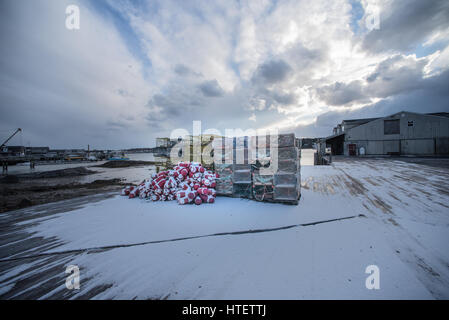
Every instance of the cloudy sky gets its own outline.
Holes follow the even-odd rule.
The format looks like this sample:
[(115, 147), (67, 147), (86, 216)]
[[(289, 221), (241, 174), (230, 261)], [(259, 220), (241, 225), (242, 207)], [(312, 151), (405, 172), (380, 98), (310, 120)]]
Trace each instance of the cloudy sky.
[[(67, 0), (0, 0), (0, 139), (20, 126), (24, 134), (12, 140), (10, 144), (45, 145), (55, 148), (71, 147), (122, 148), (153, 146), (155, 137), (168, 135), (175, 127), (192, 131), (192, 120), (202, 120), (202, 130), (215, 128), (223, 132), (227, 128), (276, 128), (303, 137), (326, 136), (331, 134), (333, 126), (344, 119), (383, 116), (403, 110), (418, 112), (449, 112), (449, 0), (385, 0), (243, 1)], [(66, 6), (74, 4), (80, 7), (80, 30), (66, 29)]]

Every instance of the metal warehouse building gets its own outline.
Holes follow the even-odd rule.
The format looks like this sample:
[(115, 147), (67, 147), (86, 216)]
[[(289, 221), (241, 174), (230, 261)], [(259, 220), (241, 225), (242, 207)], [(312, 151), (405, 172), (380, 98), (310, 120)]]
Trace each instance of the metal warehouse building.
[(335, 128), (332, 136), (326, 138), (326, 144), (332, 148), (332, 153), (336, 155), (419, 155), (445, 155), (449, 154), (449, 113), (441, 113), (421, 114), (403, 111), (383, 118), (377, 118), (345, 120)]

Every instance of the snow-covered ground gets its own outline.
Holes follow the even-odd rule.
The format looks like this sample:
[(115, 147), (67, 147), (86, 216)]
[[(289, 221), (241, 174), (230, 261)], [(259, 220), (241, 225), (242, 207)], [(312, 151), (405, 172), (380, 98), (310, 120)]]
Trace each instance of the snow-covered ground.
[[(106, 198), (102, 195), (34, 207), (4, 214), (0, 219), (2, 230), (0, 246), (0, 298), (43, 298), (148, 299), (389, 299), (449, 299), (449, 293), (449, 170), (388, 159), (355, 160), (345, 159), (330, 166), (302, 166), (302, 197), (298, 206), (263, 203), (242, 199), (220, 197), (214, 205), (179, 206), (174, 202), (149, 202), (139, 199), (130, 200), (119, 196)], [(76, 264), (81, 270), (81, 290), (68, 290), (65, 286), (65, 267)], [(380, 272), (380, 290), (367, 290), (365, 268), (370, 265), (378, 265)]]

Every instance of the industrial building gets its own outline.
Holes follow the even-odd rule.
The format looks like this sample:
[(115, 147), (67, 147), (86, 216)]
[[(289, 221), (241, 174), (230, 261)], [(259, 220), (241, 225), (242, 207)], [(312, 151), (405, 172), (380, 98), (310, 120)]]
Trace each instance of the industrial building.
[(438, 113), (422, 114), (410, 112), (402, 111), (386, 117), (362, 119), (344, 120), (333, 129), (333, 135), (326, 138), (326, 145), (332, 149), (332, 154), (353, 156), (362, 155), (449, 155), (449, 113), (442, 112)]
[(46, 154), (50, 152), (50, 148), (48, 147), (26, 147), (25, 149), (25, 153), (28, 154)]
[(21, 156), (25, 155), (25, 147), (21, 146), (3, 146), (0, 150), (0, 155), (3, 156)]
[(166, 138), (167, 137), (163, 138), (156, 138), (156, 147), (165, 147), (165, 148), (170, 146), (171, 142), (170, 144), (170, 138)]

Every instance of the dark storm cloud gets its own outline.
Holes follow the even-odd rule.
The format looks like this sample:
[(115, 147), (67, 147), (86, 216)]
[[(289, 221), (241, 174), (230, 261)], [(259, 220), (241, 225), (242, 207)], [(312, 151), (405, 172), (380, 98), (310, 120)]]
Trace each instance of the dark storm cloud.
[(106, 125), (111, 128), (126, 128), (127, 126), (127, 124), (123, 122), (117, 121), (111, 121), (111, 120), (106, 122)]
[(199, 86), (199, 88), (205, 97), (219, 97), (223, 96), (224, 92), (222, 88), (220, 86), (217, 80), (213, 79), (215, 80), (206, 81), (202, 82)]
[(146, 106), (149, 110), (145, 117), (148, 127), (156, 129), (162, 129), (162, 124), (170, 118), (170, 115), (175, 115), (179, 114), (179, 106), (174, 100), (167, 97), (161, 94), (155, 94), (147, 104)]
[(272, 60), (267, 62), (266, 62), (259, 66), (255, 74), (254, 81), (258, 82), (260, 81), (267, 84), (273, 84), (282, 82), (286, 80), (292, 71), (292, 69), (288, 63), (283, 60)]
[(159, 93), (153, 95), (146, 105), (148, 111), (145, 117), (146, 122), (150, 128), (157, 128), (159, 129), (163, 127), (167, 128), (171, 125), (176, 126), (175, 122), (182, 122), (186, 120), (186, 115), (194, 113), (204, 107), (204, 98), (202, 98), (202, 93), (198, 92), (193, 84), (184, 83), (180, 84), (173, 84), (167, 92), (163, 94)]
[(400, 51), (405, 52), (414, 49), (425, 40), (434, 32), (444, 30), (449, 27), (449, 1), (445, 0), (402, 0), (392, 2), (391, 6), (380, 14), (380, 29), (371, 31), (363, 40), (363, 48), (374, 53), (381, 51)]
[(272, 95), (273, 99), (280, 104), (285, 105), (289, 105), (293, 104), (296, 100), (296, 96), (292, 93), (284, 93), (274, 92)]
[(367, 84), (365, 91), (367, 96), (380, 97), (386, 97), (391, 96), (405, 92), (409, 92), (420, 88), (424, 77), (424, 69), (428, 61), (425, 59), (419, 60), (415, 60), (412, 58), (407, 58), (401, 55), (395, 55), (379, 63), (375, 71), (367, 77)]
[(198, 73), (194, 71), (188, 67), (182, 64), (177, 64), (174, 69), (174, 72), (180, 76), (191, 76), (200, 77), (202, 73)]
[(310, 49), (305, 47), (302, 43), (298, 43), (287, 50), (284, 55), (287, 62), (288, 61), (289, 65), (294, 72), (292, 75), (294, 77), (296, 85), (307, 85), (314, 76), (315, 70), (324, 64), (326, 64), (329, 58), (329, 49), (326, 43), (320, 43), (316, 46), (319, 48)]
[(317, 93), (319, 97), (327, 103), (331, 105), (338, 106), (343, 106), (348, 104), (359, 100), (365, 97), (363, 92), (362, 81), (356, 80), (347, 84), (339, 82), (333, 83), (335, 84), (325, 86), (317, 89)]
[(159, 120), (162, 119), (161, 115), (170, 115), (174, 116), (179, 115), (181, 110), (183, 106), (182, 102), (178, 101), (179, 97), (173, 96), (167, 96), (160, 94), (155, 94), (152, 98), (147, 104), (147, 107), (149, 107), (153, 114), (158, 114), (158, 117), (155, 117)]
[(158, 129), (160, 129), (163, 121), (167, 119), (166, 118), (165, 114), (159, 113), (155, 113), (149, 112), (145, 117), (148, 127)]
[(149, 104), (152, 104), (163, 107), (165, 109), (171, 110), (175, 111), (177, 109), (176, 102), (175, 102), (172, 100), (161, 94), (155, 94)]
[(373, 73), (369, 75), (366, 79), (367, 82), (370, 83), (374, 81), (378, 78), (379, 74), (378, 72), (373, 72)]
[(351, 103), (358, 102), (362, 102), (372, 98), (381, 98), (392, 97), (399, 94), (413, 91), (418, 89), (423, 85), (424, 73), (424, 68), (428, 62), (426, 59), (417, 60), (412, 57), (407, 57), (400, 55), (395, 55), (380, 62), (374, 71), (366, 77), (366, 83), (362, 80), (357, 80), (347, 83), (336, 82), (336, 83), (318, 88), (316, 91), (320, 99), (331, 105), (338, 106), (350, 106)]
[(123, 97), (132, 97), (132, 93), (131, 95), (127, 90), (123, 89), (118, 89), (114, 91), (119, 95)]

